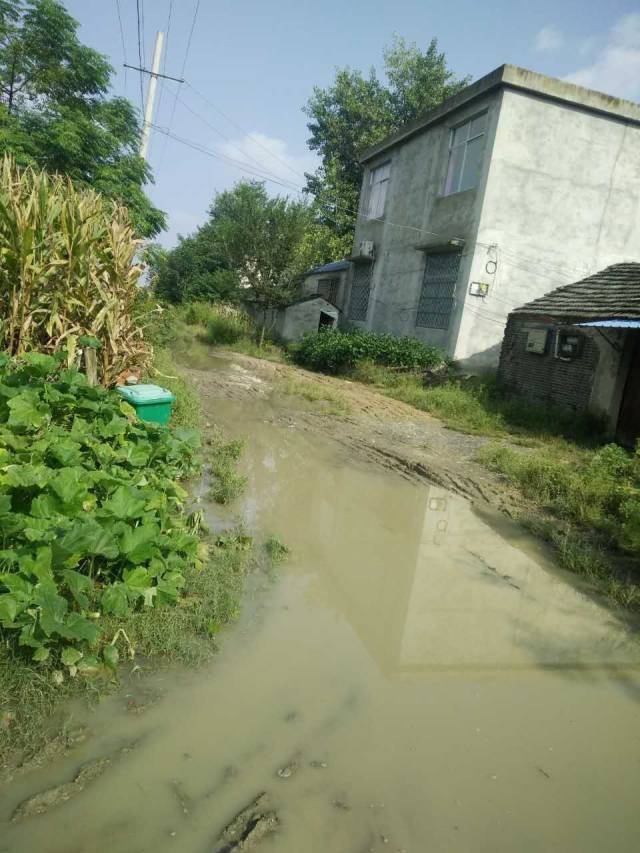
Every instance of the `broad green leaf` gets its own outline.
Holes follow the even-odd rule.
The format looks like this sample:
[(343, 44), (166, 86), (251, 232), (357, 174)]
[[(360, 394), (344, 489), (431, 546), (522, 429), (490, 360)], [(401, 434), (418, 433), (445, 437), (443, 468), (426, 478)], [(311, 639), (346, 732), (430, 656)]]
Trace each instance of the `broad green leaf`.
[(33, 584), (19, 574), (15, 573), (9, 573), (0, 575), (0, 583), (6, 586), (10, 593), (14, 593), (19, 600), (29, 600), (33, 589)]
[(77, 669), (78, 673), (86, 677), (90, 677), (99, 673), (101, 669), (100, 661), (94, 656), (85, 655), (77, 664)]
[(178, 440), (187, 444), (191, 449), (198, 449), (201, 445), (201, 435), (199, 430), (186, 427), (178, 427), (173, 430), (173, 434)]
[(59, 365), (57, 360), (52, 356), (35, 352), (31, 352), (22, 356), (21, 360), (25, 365), (29, 374), (33, 376), (45, 377), (57, 371)]
[(97, 427), (97, 432), (101, 437), (108, 438), (126, 434), (129, 424), (127, 418), (116, 416), (109, 421), (100, 423)]
[(119, 653), (116, 647), (112, 645), (107, 645), (103, 650), (103, 658), (105, 663), (107, 667), (115, 671), (117, 667), (119, 660)]
[(88, 518), (75, 521), (72, 527), (55, 545), (55, 549), (68, 559), (72, 557), (79, 559), (85, 556), (103, 556), (109, 559), (116, 559), (118, 555), (118, 546), (113, 536), (94, 519)]
[(77, 603), (86, 610), (90, 604), (90, 596), (93, 590), (93, 582), (91, 578), (76, 571), (69, 569), (65, 569), (62, 573), (65, 582)]
[(19, 607), (19, 603), (16, 597), (11, 594), (0, 594), (0, 623), (5, 623), (9, 624), (13, 622), (18, 613)]
[(115, 459), (121, 462), (127, 463), (133, 467), (143, 467), (149, 463), (151, 454), (151, 445), (147, 442), (142, 442), (139, 444), (127, 443), (115, 453)]
[(101, 602), (104, 613), (122, 617), (126, 616), (129, 608), (128, 599), (125, 585), (121, 582), (117, 582), (106, 587), (102, 595)]
[(59, 498), (54, 494), (40, 493), (32, 500), (30, 510), (30, 515), (39, 519), (47, 519), (51, 520), (57, 516), (63, 515), (63, 506)]
[(89, 496), (87, 486), (91, 484), (91, 478), (83, 467), (73, 467), (71, 468), (65, 468), (55, 473), (49, 483), (49, 489), (53, 491), (70, 509), (73, 507), (81, 507), (82, 503)]
[(91, 644), (95, 643), (99, 638), (101, 633), (101, 629), (96, 623), (77, 613), (70, 613), (66, 618), (64, 626), (60, 629), (59, 633), (66, 638), (71, 640), (86, 641)]
[(69, 438), (65, 438), (56, 441), (49, 449), (48, 453), (54, 460), (64, 466), (76, 466), (81, 464), (83, 458), (81, 444)]
[(143, 515), (145, 507), (145, 498), (141, 495), (139, 491), (128, 486), (121, 486), (101, 505), (100, 514), (111, 515), (122, 520), (139, 518)]
[(46, 660), (50, 657), (50, 649), (44, 646), (39, 646), (41, 647), (36, 648), (32, 656), (32, 659), (37, 662), (42, 662)]
[(36, 551), (29, 554), (22, 555), (20, 563), (21, 569), (25, 574), (31, 574), (41, 581), (51, 577), (52, 555), (52, 550), (50, 546), (40, 546)]
[(47, 636), (57, 633), (64, 637), (64, 618), (68, 609), (68, 601), (57, 593), (57, 588), (52, 581), (43, 581), (35, 587), (33, 602), (40, 607), (40, 614), (39, 625)]
[(41, 400), (37, 391), (31, 389), (27, 389), (9, 400), (7, 404), (10, 410), (10, 414), (7, 423), (11, 427), (22, 429), (33, 430), (40, 428), (48, 421), (49, 415), (49, 409)]
[(122, 535), (120, 539), (120, 551), (130, 562), (137, 563), (148, 560), (155, 555), (157, 548), (157, 541), (159, 534), (159, 528), (154, 523), (145, 523), (135, 528), (127, 528)]
[(36, 627), (35, 622), (31, 622), (22, 627), (19, 637), (19, 645), (34, 648), (40, 648), (42, 644), (40, 640), (35, 636), (36, 632)]
[(0, 478), (0, 480), (10, 487), (28, 488), (36, 486), (42, 489), (57, 472), (40, 463), (36, 465), (28, 463), (26, 464), (13, 464), (6, 467), (4, 473)]
[(11, 496), (6, 494), (0, 494), (0, 516), (5, 515), (10, 513), (12, 504), (11, 501)]
[(147, 587), (143, 592), (144, 605), (148, 607), (152, 607), (155, 599), (158, 593), (157, 587)]
[(141, 567), (136, 568), (127, 570), (126, 569), (123, 575), (123, 579), (125, 584), (130, 591), (137, 593), (141, 593), (146, 589), (150, 587), (152, 582), (152, 578), (147, 570)]
[(69, 667), (74, 666), (80, 661), (83, 656), (82, 652), (72, 647), (65, 647), (62, 652), (61, 657), (61, 661), (64, 665)]

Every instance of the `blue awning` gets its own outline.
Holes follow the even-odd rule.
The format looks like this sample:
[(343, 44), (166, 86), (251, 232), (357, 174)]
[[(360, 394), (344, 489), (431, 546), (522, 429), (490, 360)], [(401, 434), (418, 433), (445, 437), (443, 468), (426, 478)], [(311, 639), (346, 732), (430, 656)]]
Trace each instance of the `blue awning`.
[(618, 328), (622, 329), (633, 328), (640, 328), (640, 320), (608, 319), (609, 320), (604, 320), (576, 323), (574, 325), (582, 327), (609, 328)]

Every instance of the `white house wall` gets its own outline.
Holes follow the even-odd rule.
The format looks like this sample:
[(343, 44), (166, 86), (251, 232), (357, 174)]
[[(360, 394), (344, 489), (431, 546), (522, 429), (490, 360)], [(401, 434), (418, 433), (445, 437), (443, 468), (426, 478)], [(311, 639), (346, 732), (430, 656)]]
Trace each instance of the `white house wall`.
[[(460, 269), (459, 285), (462, 292), (466, 290), (474, 238), (479, 220), (483, 194), (499, 107), (500, 92), (492, 92), (470, 104), (461, 107), (440, 122), (387, 152), (383, 153), (366, 165), (359, 211), (365, 210), (368, 177), (371, 169), (390, 160), (391, 168), (383, 222), (358, 218), (354, 243), (356, 248), (362, 240), (372, 240), (377, 248), (367, 320), (352, 325), (377, 331), (389, 331), (397, 335), (410, 335), (439, 346), (451, 353), (455, 345), (460, 307), (459, 303), (454, 310), (449, 331), (415, 326), (425, 261), (424, 253), (415, 247), (422, 244), (441, 245), (456, 237), (464, 239), (471, 248), (465, 250)], [(447, 196), (442, 195), (447, 167), (451, 128), (486, 109), (490, 112), (479, 187)], [(344, 305), (345, 321), (350, 322), (348, 315), (349, 296), (348, 289)]]
[(640, 259), (640, 128), (630, 122), (610, 116), (594, 114), (568, 104), (553, 102), (519, 91), (505, 90), (481, 213), (470, 279), (489, 283), (489, 293), (484, 299), (465, 295), (465, 306), (453, 354), (456, 358), (479, 367), (496, 365), (505, 319), (510, 310), (567, 283), (575, 281), (616, 262)]

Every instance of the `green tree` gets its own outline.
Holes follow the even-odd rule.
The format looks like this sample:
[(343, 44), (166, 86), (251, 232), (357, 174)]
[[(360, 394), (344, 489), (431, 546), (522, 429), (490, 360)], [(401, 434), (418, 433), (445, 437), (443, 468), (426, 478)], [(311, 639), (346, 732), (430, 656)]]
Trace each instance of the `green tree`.
[(156, 295), (173, 302), (185, 302), (195, 299), (235, 301), (250, 299), (264, 307), (281, 304), (294, 294), (305, 270), (316, 262), (319, 250), (316, 230), (323, 227), (314, 223), (308, 205), (281, 197), (270, 198), (263, 183), (256, 181), (240, 181), (230, 190), (217, 194), (209, 210), (209, 219), (192, 235), (180, 239), (177, 247), (168, 252), (154, 246), (147, 256)]
[(32, 165), (69, 175), (76, 183), (88, 185), (127, 206), (137, 231), (142, 236), (153, 236), (165, 227), (165, 215), (153, 206), (144, 192), (144, 185), (153, 179), (148, 166), (137, 152), (140, 131), (134, 106), (125, 98), (107, 98), (112, 69), (105, 57), (80, 42), (77, 36), (78, 25), (58, 0), (0, 0), (0, 152), (12, 153), (19, 165)]
[(348, 243), (352, 237), (363, 171), (359, 159), (365, 149), (454, 94), (469, 82), (469, 78), (458, 78), (447, 65), (444, 53), (438, 51), (437, 39), (433, 39), (425, 51), (397, 36), (384, 53), (384, 69), (387, 82), (381, 81), (373, 68), (366, 77), (359, 71), (347, 68), (337, 70), (333, 84), (326, 88), (316, 87), (304, 110), (309, 118), (309, 147), (320, 155), (321, 164), (314, 175), (307, 175), (307, 190), (314, 198), (314, 210), (319, 220)]

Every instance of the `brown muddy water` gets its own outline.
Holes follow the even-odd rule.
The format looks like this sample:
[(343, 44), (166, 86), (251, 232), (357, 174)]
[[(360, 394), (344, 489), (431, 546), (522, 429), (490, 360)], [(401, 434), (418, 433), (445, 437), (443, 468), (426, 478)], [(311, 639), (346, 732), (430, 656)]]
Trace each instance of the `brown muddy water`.
[[(22, 777), (0, 794), (0, 851), (35, 853), (146, 853), (215, 851), (222, 829), (261, 792), (267, 791), (279, 819), (278, 831), (257, 849), (297, 853), (536, 851), (629, 853), (640, 849), (640, 648), (622, 624), (569, 578), (552, 568), (525, 535), (487, 524), (463, 499), (347, 458), (339, 447), (296, 428), (295, 411), (284, 412), (276, 399), (214, 402), (214, 414), (231, 433), (247, 437), (244, 465), (249, 477), (248, 491), (236, 512), (259, 537), (275, 533), (293, 549), (289, 560), (261, 593), (248, 597), (239, 623), (223, 635), (222, 651), (211, 666), (197, 672), (166, 672), (143, 683), (161, 699), (140, 716), (126, 712), (128, 685), (86, 718), (92, 736), (61, 763)], [(117, 755), (124, 744), (135, 744), (79, 795), (41, 816), (10, 823), (16, 805), (32, 794), (73, 778), (80, 764), (102, 755)]]

